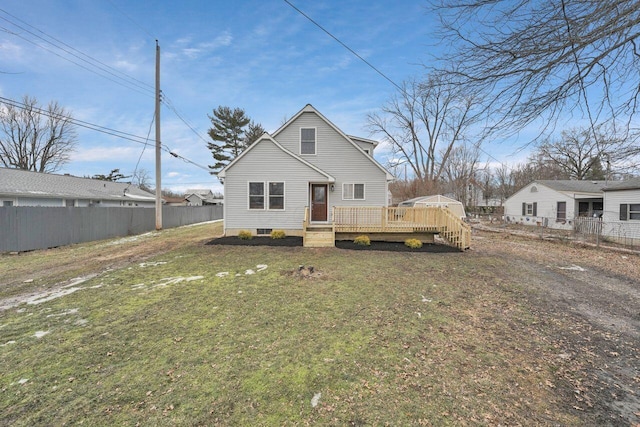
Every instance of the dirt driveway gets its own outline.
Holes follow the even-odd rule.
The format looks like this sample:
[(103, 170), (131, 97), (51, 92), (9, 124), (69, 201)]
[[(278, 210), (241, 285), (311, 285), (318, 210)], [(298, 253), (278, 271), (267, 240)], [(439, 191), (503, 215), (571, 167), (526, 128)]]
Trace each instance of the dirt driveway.
[(561, 361), (558, 376), (561, 386), (557, 389), (569, 401), (574, 400), (576, 410), (594, 412), (603, 425), (640, 426), (640, 254), (577, 246), (566, 242), (553, 242), (501, 233), (474, 230), (472, 251), (479, 256), (490, 258), (498, 257), (508, 260), (514, 268), (510, 270), (513, 280), (523, 284), (530, 308), (537, 316), (540, 328), (544, 330)]
[[(493, 263), (496, 259), (507, 260), (512, 269), (496, 272), (497, 278), (519, 287), (525, 304), (535, 317), (534, 326), (553, 351), (540, 350), (555, 359), (557, 392), (562, 401), (598, 420), (598, 425), (640, 426), (640, 255), (636, 254), (577, 246), (564, 242), (551, 242), (533, 238), (483, 231), (475, 229), (470, 250), (459, 259), (463, 262), (466, 257), (486, 258), (486, 263)], [(218, 224), (204, 230), (198, 227), (185, 231), (168, 231), (110, 242), (40, 251), (36, 254), (2, 255), (0, 262), (8, 268), (0, 279), (0, 310), (13, 307), (35, 296), (63, 288), (74, 277), (98, 274), (113, 268), (122, 268), (173, 249), (190, 245), (202, 245), (220, 232)]]

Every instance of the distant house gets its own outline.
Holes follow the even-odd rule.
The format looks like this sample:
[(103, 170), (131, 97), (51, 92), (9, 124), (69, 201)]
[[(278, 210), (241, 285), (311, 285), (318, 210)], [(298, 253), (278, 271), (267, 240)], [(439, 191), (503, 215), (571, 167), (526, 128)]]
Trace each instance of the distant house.
[(188, 189), (185, 193), (185, 200), (187, 201), (187, 205), (192, 206), (215, 205), (222, 205), (224, 199), (216, 198), (210, 189)]
[(163, 203), (167, 206), (187, 206), (187, 200), (183, 197), (177, 197), (163, 196), (162, 199), (163, 199)]
[(282, 229), (289, 235), (303, 235), (303, 223), (331, 225), (332, 221), (332, 207), (364, 207), (371, 206), (386, 207), (388, 203), (388, 183), (393, 177), (372, 157), (377, 142), (363, 138), (348, 136), (312, 106), (308, 104), (271, 135), (266, 133), (217, 174), (224, 183), (225, 234), (236, 235), (242, 230), (248, 230), (255, 234), (267, 234), (273, 229)]
[(551, 228), (566, 229), (573, 229), (573, 218), (581, 216), (601, 216), (603, 212), (604, 195), (603, 190), (607, 185), (607, 181), (548, 180), (538, 180), (527, 185), (506, 200), (504, 204), (504, 216), (507, 221), (531, 225), (543, 225)]
[(0, 202), (2, 206), (84, 207), (94, 206), (107, 207), (119, 206), (124, 207), (155, 207), (155, 195), (130, 184), (55, 174), (26, 171), (17, 169), (0, 168)]
[(603, 234), (615, 240), (636, 245), (640, 244), (640, 178), (636, 178), (630, 180), (609, 182), (603, 189), (604, 196), (603, 217)]

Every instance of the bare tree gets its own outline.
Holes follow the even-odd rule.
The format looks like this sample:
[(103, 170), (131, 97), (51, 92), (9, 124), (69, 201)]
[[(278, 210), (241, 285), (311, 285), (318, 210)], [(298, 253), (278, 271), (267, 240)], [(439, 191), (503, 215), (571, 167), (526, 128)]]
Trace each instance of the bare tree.
[(555, 164), (571, 178), (579, 180), (588, 179), (604, 179), (602, 164), (602, 160), (614, 164), (626, 160), (628, 154), (621, 141), (612, 135), (596, 129), (595, 137), (591, 129), (580, 129), (574, 128), (563, 132), (560, 139), (548, 139), (539, 145), (538, 150), (541, 157)]
[(135, 171), (132, 176), (132, 184), (137, 186), (142, 189), (146, 191), (151, 191), (151, 176), (149, 172), (144, 168), (140, 168)]
[(632, 124), (637, 117), (640, 97), (640, 47), (637, 40), (640, 35), (640, 8), (635, 0), (429, 0), (434, 9), (441, 15), (443, 43), (449, 42), (449, 54), (442, 58), (441, 68), (445, 68), (464, 84), (468, 92), (481, 96), (485, 101), (486, 114), (495, 114), (492, 129), (515, 132), (539, 119), (552, 128), (561, 116), (587, 120), (594, 129), (598, 123), (624, 123), (625, 132), (633, 133)]
[(69, 161), (70, 155), (76, 144), (76, 132), (73, 126), (70, 114), (56, 102), (50, 102), (46, 109), (41, 109), (35, 98), (25, 96), (22, 102), (12, 102), (4, 101), (0, 106), (0, 160), (5, 167), (41, 172), (54, 172), (58, 170)]
[(454, 194), (454, 198), (462, 202), (467, 206), (474, 206), (478, 200), (474, 200), (473, 187), (475, 187), (475, 176), (478, 169), (479, 151), (477, 146), (469, 145), (460, 145), (452, 149), (449, 159), (444, 169), (446, 178), (450, 192)]
[(443, 175), (448, 161), (455, 147), (464, 142), (475, 119), (472, 113), (474, 106), (473, 99), (462, 94), (441, 75), (432, 75), (423, 82), (414, 81), (404, 82), (400, 93), (394, 96), (382, 109), (381, 113), (368, 114), (368, 123), (371, 133), (380, 136), (390, 145), (394, 159), (405, 163), (416, 180), (423, 182), (438, 182)]
[(500, 198), (501, 204), (509, 197), (513, 194), (513, 180), (509, 168), (506, 164), (501, 164), (501, 166), (495, 169), (496, 184), (496, 188), (497, 196)]

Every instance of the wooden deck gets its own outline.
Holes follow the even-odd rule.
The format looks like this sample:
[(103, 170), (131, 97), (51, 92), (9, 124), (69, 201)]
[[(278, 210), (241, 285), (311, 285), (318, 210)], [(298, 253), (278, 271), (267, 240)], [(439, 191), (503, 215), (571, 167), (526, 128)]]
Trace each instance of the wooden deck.
[[(317, 225), (310, 224), (308, 209), (306, 209), (303, 226), (304, 246), (310, 247), (329, 246), (335, 246), (335, 239), (346, 236), (350, 237), (354, 234), (365, 234), (386, 235), (391, 239), (395, 237), (404, 239), (408, 235), (412, 234), (426, 236), (440, 235), (448, 244), (462, 250), (470, 248), (471, 230), (469, 225), (446, 208), (432, 207), (409, 208), (405, 207), (333, 207), (332, 212), (333, 223)], [(332, 239), (328, 237), (328, 233), (334, 234)]]

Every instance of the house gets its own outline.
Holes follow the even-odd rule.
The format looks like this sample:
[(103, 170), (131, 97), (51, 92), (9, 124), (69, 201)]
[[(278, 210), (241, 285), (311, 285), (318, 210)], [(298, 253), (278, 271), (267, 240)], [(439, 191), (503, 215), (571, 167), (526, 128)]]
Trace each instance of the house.
[(457, 216), (463, 219), (467, 217), (465, 211), (463, 204), (459, 201), (442, 195), (434, 195), (430, 196), (422, 196), (404, 201), (398, 204), (398, 207), (423, 207), (430, 206), (441, 207), (449, 209)]
[(531, 225), (543, 225), (551, 228), (566, 229), (573, 229), (573, 218), (581, 216), (601, 216), (603, 212), (604, 195), (603, 190), (607, 185), (607, 181), (546, 180), (538, 180), (527, 185), (506, 200), (504, 204), (504, 214), (506, 222), (512, 222)]
[(617, 181), (609, 182), (603, 189), (604, 196), (603, 217), (603, 225), (602, 234), (613, 240), (629, 244), (636, 245), (640, 244), (640, 178), (635, 178), (624, 181)]
[(215, 197), (211, 190), (207, 189), (188, 189), (185, 193), (185, 197), (188, 206), (218, 205), (223, 204), (223, 200)]
[(255, 235), (267, 234), (276, 229), (283, 230), (289, 235), (303, 235), (305, 213), (310, 224), (332, 224), (332, 207), (373, 206), (384, 207), (388, 206), (388, 182), (394, 178), (372, 157), (377, 141), (346, 135), (309, 103), (271, 135), (266, 133), (218, 173), (218, 177), (224, 184), (225, 235), (236, 235), (243, 230), (251, 231)]
[(155, 195), (128, 183), (113, 182), (72, 176), (28, 171), (17, 169), (0, 168), (0, 203), (4, 206), (82, 207), (94, 206), (111, 207), (117, 206), (128, 207), (155, 207)]

